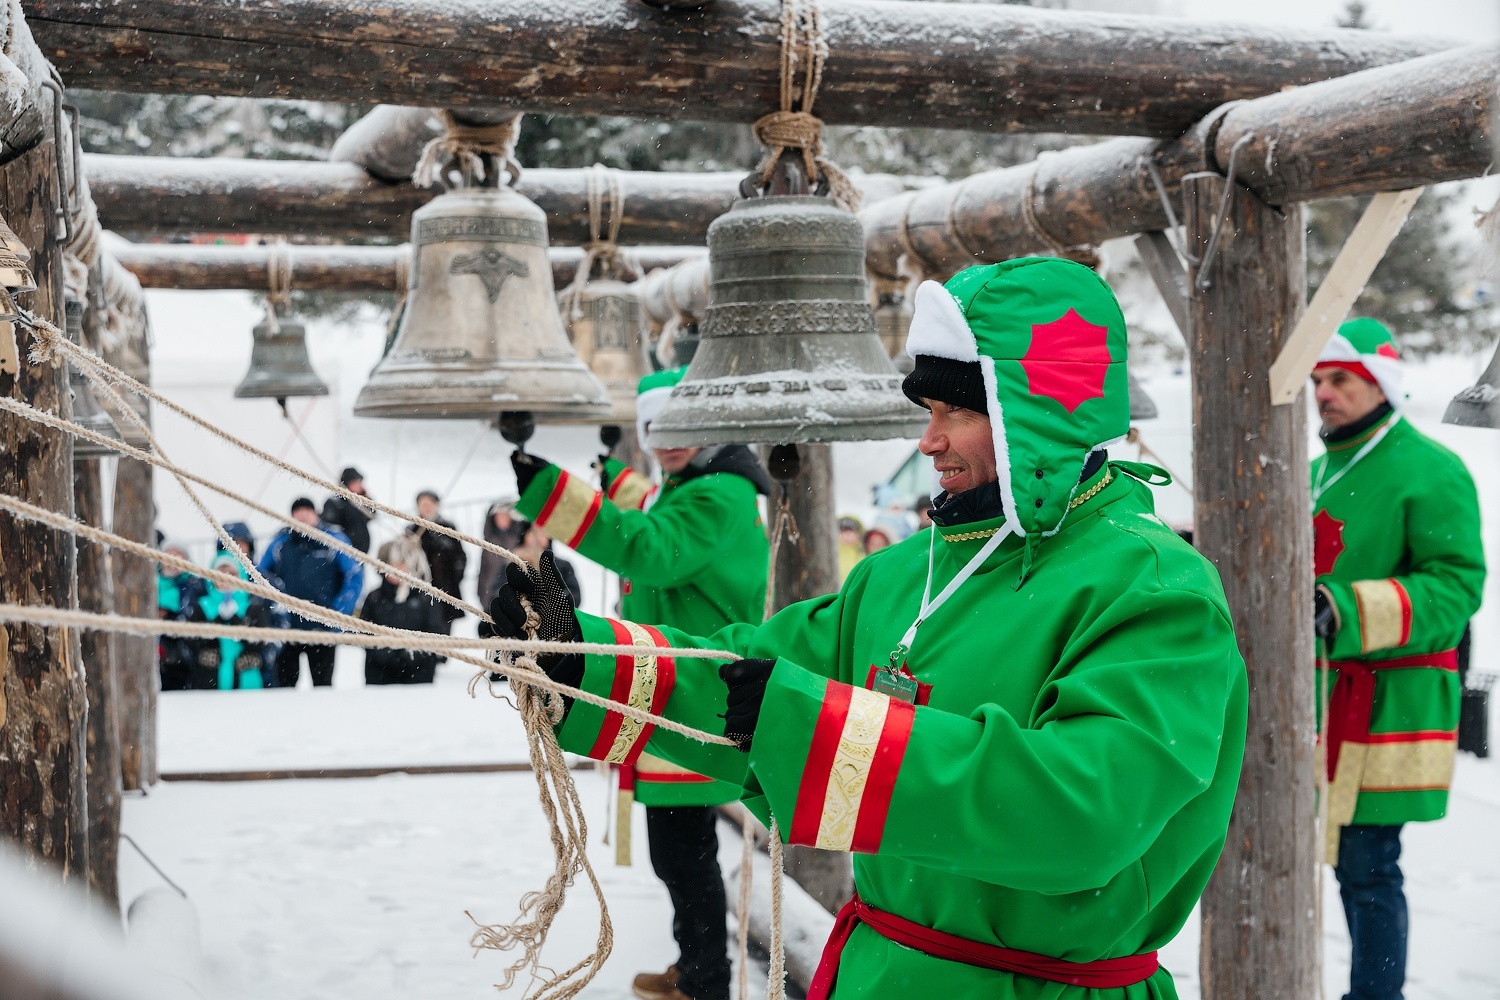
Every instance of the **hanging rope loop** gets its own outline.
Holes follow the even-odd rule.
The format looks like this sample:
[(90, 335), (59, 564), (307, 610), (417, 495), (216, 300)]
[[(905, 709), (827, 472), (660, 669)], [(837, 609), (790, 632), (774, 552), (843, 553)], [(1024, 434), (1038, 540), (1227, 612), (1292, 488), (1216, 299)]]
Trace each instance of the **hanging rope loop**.
[(753, 126), (755, 137), (768, 150), (756, 169), (759, 188), (769, 188), (783, 152), (799, 151), (808, 183), (827, 189), (835, 202), (851, 212), (858, 211), (863, 197), (844, 172), (826, 156), (823, 141), (823, 121), (812, 113), (828, 52), (817, 0), (781, 0), (780, 109), (758, 119)]
[(287, 242), (284, 237), (275, 237), (268, 246), (267, 271), (268, 289), (266, 299), (266, 315), (268, 330), (272, 335), (280, 333), (280, 317), (290, 302), (292, 273), (292, 266)]
[(420, 187), (429, 187), (442, 183), (445, 167), (454, 163), (465, 176), (480, 181), (487, 180), (486, 160), (494, 161), (510, 175), (512, 186), (520, 181), (521, 168), (513, 153), (519, 130), (520, 115), (492, 124), (478, 125), (462, 123), (456, 120), (451, 111), (439, 111), (443, 132), (429, 141), (423, 149), (413, 173), (413, 183)]
[[(583, 245), (584, 255), (570, 283), (559, 295), (559, 302), (566, 316), (573, 320), (582, 318), (581, 297), (597, 266), (602, 277), (618, 280), (636, 280), (640, 277), (638, 265), (617, 245), (623, 219), (625, 198), (620, 173), (597, 162), (586, 174), (586, 194), (590, 238)], [(604, 204), (607, 194), (609, 208), (606, 224)]]

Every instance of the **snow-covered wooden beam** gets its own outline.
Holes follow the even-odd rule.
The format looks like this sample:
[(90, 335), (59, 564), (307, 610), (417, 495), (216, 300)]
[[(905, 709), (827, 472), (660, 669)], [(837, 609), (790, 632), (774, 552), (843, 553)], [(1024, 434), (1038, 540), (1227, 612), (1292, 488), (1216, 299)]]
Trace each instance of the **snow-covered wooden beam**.
[[(104, 227), (140, 235), (229, 232), (299, 235), (334, 239), (405, 238), (410, 234), (410, 214), (437, 194), (405, 183), (384, 183), (351, 162), (152, 157), (85, 154), (82, 162)], [(703, 245), (709, 224), (733, 205), (743, 173), (618, 171), (624, 205), (620, 237), (623, 244)], [(587, 203), (589, 170), (536, 168), (526, 170), (517, 189), (546, 211), (551, 241), (566, 245), (580, 244), (589, 238)], [(887, 175), (864, 175), (855, 179), (868, 201), (891, 196), (906, 189), (903, 180)], [(603, 201), (606, 215), (614, 209), (607, 194)]]
[[(738, 0), (695, 10), (657, 10), (633, 0), (166, 0), (127, 4), (112, 0), (23, 0), (33, 31), (70, 86), (117, 91), (202, 94), (642, 117), (750, 122), (779, 106), (779, 0)], [(1277, 29), (1244, 24), (1035, 9), (1011, 5), (821, 0), (822, 19), (829, 55), (815, 111), (829, 123), (1000, 131), (1068, 131), (1081, 134), (1177, 136), (1216, 106), (1439, 51), (1452, 43), (1365, 31)]]
[[(109, 249), (122, 266), (134, 274), (144, 288), (187, 290), (241, 289), (262, 291), (268, 287), (270, 247), (254, 246), (131, 243), (111, 239)], [(393, 292), (397, 289), (399, 269), (411, 253), (408, 244), (393, 246), (292, 245), (285, 248), (291, 267), (291, 285), (294, 290), (351, 293)], [(702, 247), (637, 247), (628, 251), (642, 271), (671, 267), (683, 261), (707, 255)], [(584, 253), (578, 248), (561, 247), (548, 250), (555, 285), (561, 287), (572, 280)]]
[(1096, 244), (1106, 239), (1167, 228), (1169, 218), (1148, 166), (1154, 162), (1167, 195), (1179, 206), (1181, 177), (1197, 170), (1227, 171), (1233, 154), (1235, 180), (1276, 206), (1342, 195), (1367, 194), (1483, 175), (1493, 162), (1491, 131), (1500, 47), (1483, 44), (1434, 55), (1228, 106), (1173, 141), (1122, 139), (1068, 149), (1027, 164), (977, 174), (958, 183), (928, 188), (866, 207), (861, 214), (867, 237), (867, 265), (878, 277), (895, 278), (904, 253), (918, 270), (941, 277), (977, 261), (993, 261), (1049, 249), (1050, 241), (1066, 246)]

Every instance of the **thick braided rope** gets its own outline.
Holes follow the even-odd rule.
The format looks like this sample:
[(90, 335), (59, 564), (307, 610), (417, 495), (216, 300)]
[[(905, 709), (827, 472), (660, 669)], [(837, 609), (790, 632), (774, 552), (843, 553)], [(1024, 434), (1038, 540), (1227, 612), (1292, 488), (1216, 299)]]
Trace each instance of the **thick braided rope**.
[(519, 128), (520, 115), (494, 124), (471, 125), (458, 122), (449, 110), (439, 112), (444, 131), (429, 141), (423, 149), (413, 173), (413, 182), (420, 187), (429, 187), (439, 182), (444, 165), (452, 159), (467, 175), (484, 178), (484, 155), (492, 156), (518, 180), (520, 168), (514, 157), (514, 148)]
[[(115, 438), (107, 437), (86, 427), (34, 408), (30, 404), (0, 395), (0, 408), (24, 418), (112, 449), (122, 455), (162, 469), (174, 475), (192, 500), (195, 496), (184, 481), (195, 483), (236, 502), (297, 532), (361, 562), (384, 574), (392, 575), (431, 597), (489, 621), (488, 615), (479, 608), (434, 587), (428, 582), (337, 539), (320, 529), (288, 517), (236, 492), (181, 468), (157, 454), (147, 453)], [(227, 541), (227, 534), (220, 524), (215, 530), (224, 546), (257, 582), (265, 582), (251, 561), (242, 554), (238, 546)], [(150, 431), (131, 407), (123, 407), (128, 418), (133, 419), (149, 436)], [(105, 398), (119, 398), (107, 383), (95, 382), (94, 387), (102, 389)], [(199, 510), (211, 519), (201, 502), (195, 500)]]
[(295, 477), (350, 501), (365, 510), (384, 514), (477, 547), (519, 564), (524, 561), (509, 550), (481, 538), (472, 537), (459, 531), (388, 506), (363, 495), (352, 493), (340, 484), (316, 476), (240, 439), (198, 416), (81, 346), (72, 344), (53, 324), (29, 312), (21, 312), (22, 319), (37, 334), (31, 359), (39, 363), (50, 361), (53, 354), (61, 352), (78, 361), (107, 379), (161, 405), (223, 441)]
[[(780, 27), (780, 109), (763, 116), (752, 125), (757, 140), (769, 149), (759, 165), (761, 187), (769, 184), (782, 153), (789, 149), (800, 150), (805, 171), (810, 184), (823, 177), (828, 182), (830, 194), (836, 202), (851, 212), (858, 211), (863, 197), (844, 172), (826, 156), (822, 137), (823, 123), (812, 111), (821, 81), (828, 50), (822, 31), (821, 18), (817, 0), (782, 0)], [(801, 84), (796, 83), (800, 66)]]
[(741, 830), (742, 838), (742, 850), (737, 899), (737, 1000), (749, 1000), (749, 957), (748, 946), (749, 924), (754, 852), (756, 837), (754, 819), (746, 808), (742, 814)]

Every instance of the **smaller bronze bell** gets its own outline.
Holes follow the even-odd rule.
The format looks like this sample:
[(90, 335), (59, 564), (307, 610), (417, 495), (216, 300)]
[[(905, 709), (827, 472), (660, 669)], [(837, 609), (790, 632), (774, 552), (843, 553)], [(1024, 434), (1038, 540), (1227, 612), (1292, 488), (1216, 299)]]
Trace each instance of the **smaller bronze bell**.
[(1158, 408), (1152, 399), (1133, 375), (1127, 371), (1128, 383), (1129, 417), (1132, 422), (1158, 418)]
[(635, 421), (635, 399), (638, 381), (650, 371), (646, 353), (640, 294), (632, 284), (607, 279), (589, 281), (577, 294), (576, 300), (564, 293), (561, 305), (563, 322), (576, 354), (606, 389), (610, 398), (610, 413), (595, 417), (586, 411), (543, 419), (545, 423), (580, 424), (633, 425)]
[(267, 317), (253, 328), (253, 343), (250, 369), (234, 391), (235, 398), (274, 398), (279, 400), (297, 396), (320, 396), (329, 394), (329, 389), (312, 368), (307, 348), (305, 324), (287, 313), (282, 305), (268, 306)]
[(1444, 423), (1473, 427), (1500, 429), (1500, 345), (1497, 345), (1496, 351), (1476, 384), (1459, 392), (1448, 405), (1443, 418)]
[(31, 257), (29, 250), (4, 220), (0, 217), (0, 285), (12, 291), (31, 291), (36, 289), (35, 280), (28, 265)]
[[(102, 409), (85, 374), (70, 363), (68, 370), (68, 379), (71, 401), (71, 421), (113, 440), (121, 440), (121, 435), (113, 420)], [(64, 301), (65, 331), (74, 344), (81, 342), (84, 305), (82, 301), (68, 296)], [(113, 456), (119, 454), (113, 449), (82, 437), (74, 437), (73, 456), (75, 462)]]

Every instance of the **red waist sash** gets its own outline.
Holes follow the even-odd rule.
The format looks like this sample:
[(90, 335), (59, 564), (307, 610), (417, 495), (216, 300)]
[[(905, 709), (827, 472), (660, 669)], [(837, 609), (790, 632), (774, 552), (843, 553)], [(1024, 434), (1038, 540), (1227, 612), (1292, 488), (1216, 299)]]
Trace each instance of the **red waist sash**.
[(1341, 748), (1345, 742), (1367, 743), (1371, 741), (1370, 729), (1376, 685), (1375, 670), (1422, 668), (1457, 671), (1456, 648), (1444, 651), (1378, 661), (1345, 660), (1329, 661), (1326, 667), (1338, 671), (1338, 677), (1329, 696), (1328, 715), (1325, 731), (1327, 740), (1326, 772), (1329, 782), (1334, 781)]
[(1118, 958), (1076, 962), (978, 942), (929, 928), (870, 906), (856, 896), (840, 910), (807, 994), (807, 1000), (826, 1000), (831, 995), (842, 953), (857, 924), (863, 923), (888, 939), (933, 957), (987, 969), (1029, 976), (1047, 981), (1098, 989), (1129, 986), (1148, 980), (1159, 968), (1157, 952)]

